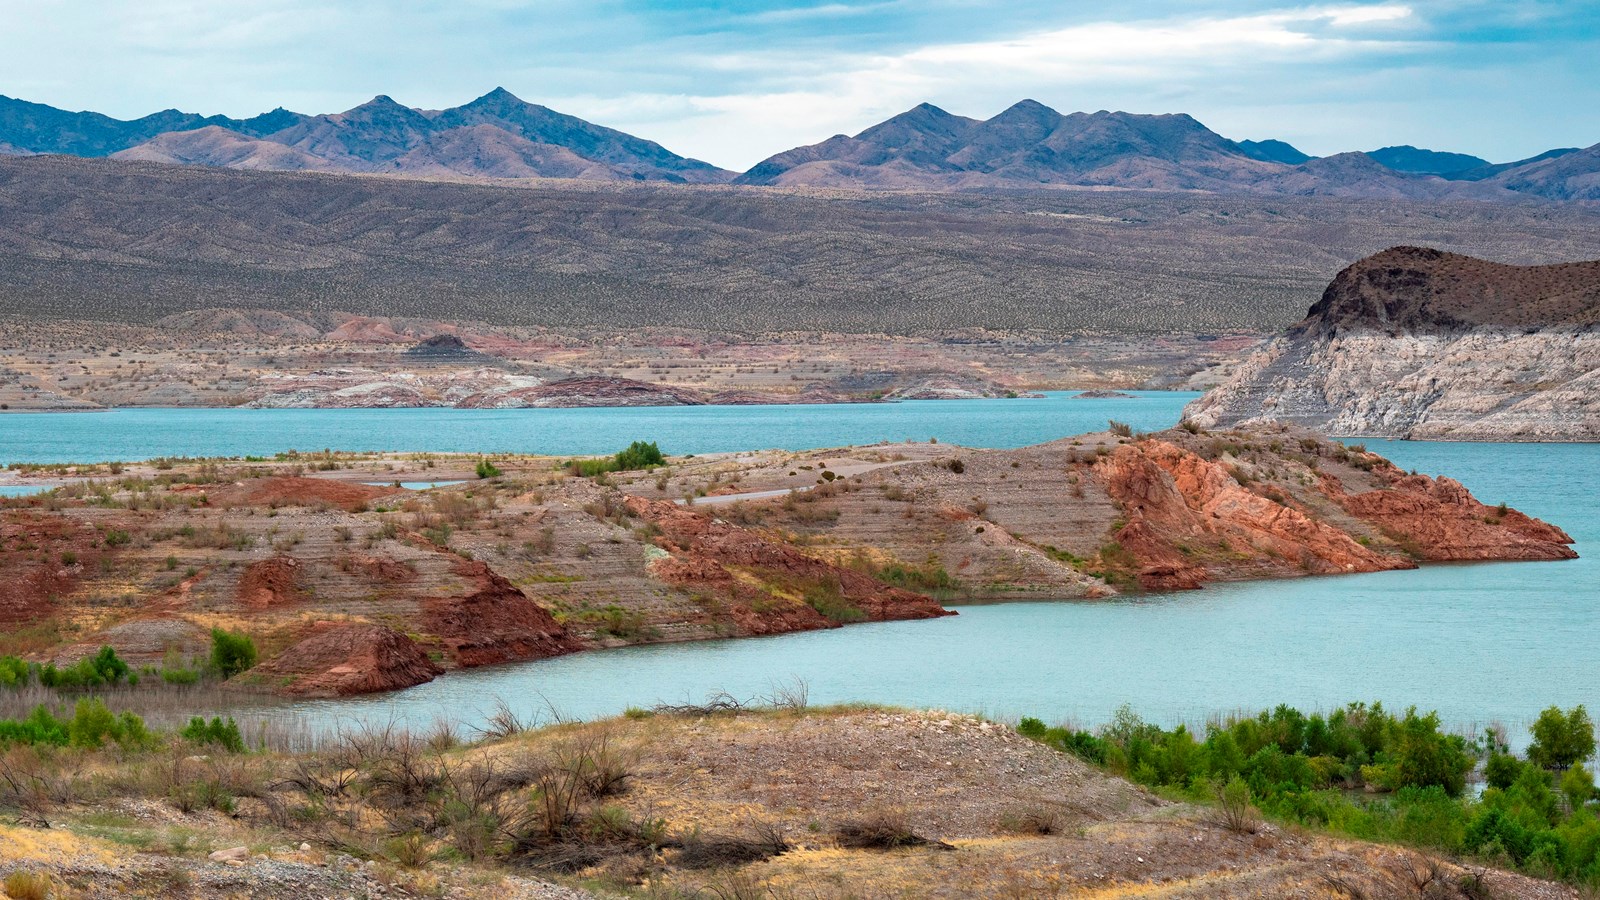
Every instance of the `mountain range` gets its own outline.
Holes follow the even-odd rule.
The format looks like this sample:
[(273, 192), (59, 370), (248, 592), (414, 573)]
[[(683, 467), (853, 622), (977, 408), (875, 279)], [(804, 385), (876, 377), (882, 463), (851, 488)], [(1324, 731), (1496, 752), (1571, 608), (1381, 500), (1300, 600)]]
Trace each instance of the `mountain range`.
[(774, 155), (741, 174), (672, 153), (656, 143), (521, 100), (501, 87), (464, 105), (444, 110), (415, 110), (382, 95), (340, 114), (305, 115), (280, 108), (245, 120), (168, 110), (127, 121), (0, 96), (0, 154), (53, 154), (242, 169), (378, 174), (426, 178), (541, 178), (913, 190), (985, 190), (1063, 187), (1425, 200), (1600, 201), (1600, 147), (1554, 149), (1526, 160), (1496, 164), (1476, 156), (1402, 146), (1316, 158), (1278, 140), (1232, 141), (1185, 114), (1148, 115), (1106, 111), (1064, 114), (1027, 99), (986, 120), (957, 116), (926, 102), (852, 136), (842, 135)]

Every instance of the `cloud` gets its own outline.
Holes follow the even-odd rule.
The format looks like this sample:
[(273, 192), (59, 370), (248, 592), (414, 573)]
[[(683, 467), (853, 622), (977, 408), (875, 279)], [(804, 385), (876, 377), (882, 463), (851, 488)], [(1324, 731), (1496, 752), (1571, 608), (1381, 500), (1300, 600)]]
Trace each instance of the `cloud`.
[[(655, 97), (638, 105), (677, 109), (684, 119), (659, 123), (658, 139), (746, 167), (779, 148), (818, 141), (843, 129), (852, 132), (925, 100), (987, 105), (958, 112), (987, 116), (1023, 97), (1114, 84), (1119, 93), (1142, 92), (1150, 100), (1185, 82), (1229, 72), (1258, 72), (1268, 66), (1325, 64), (1362, 55), (1403, 53), (1417, 45), (1392, 33), (1376, 35), (1363, 25), (1402, 23), (1415, 17), (1409, 6), (1386, 3), (1302, 8), (1228, 17), (1183, 17), (1124, 22), (1103, 21), (1029, 32), (1001, 39), (927, 44), (895, 53), (815, 54), (786, 49), (713, 55), (695, 64), (733, 78), (739, 91)], [(717, 146), (705, 139), (716, 134)]]
[(1230, 137), (1290, 137), (1314, 153), (1398, 143), (1428, 144), (1501, 158), (1600, 139), (1600, 89), (1591, 67), (1600, 54), (1600, 4), (1585, 0), (1205, 0), (1134, 0), (1114, 5), (1035, 0), (344, 0), (256, 0), (244, 6), (196, 0), (41, 0), (17, 4), (0, 30), (0, 93), (129, 118), (167, 107), (245, 117), (281, 104), (306, 112), (337, 112), (382, 92), (421, 108), (455, 105), (500, 84), (530, 100), (659, 141), (673, 150), (739, 169), (789, 147), (856, 131), (925, 100), (965, 115), (988, 116), (1027, 96), (1065, 111), (1117, 108), (1138, 112), (1188, 112)]

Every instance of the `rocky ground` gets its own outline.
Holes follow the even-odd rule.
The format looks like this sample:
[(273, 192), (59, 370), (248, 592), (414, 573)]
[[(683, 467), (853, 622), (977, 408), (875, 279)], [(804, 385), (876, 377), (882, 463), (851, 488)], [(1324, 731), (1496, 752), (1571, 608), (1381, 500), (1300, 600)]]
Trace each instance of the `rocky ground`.
[[(234, 793), (224, 808), (175, 803), (154, 778), (132, 771), (139, 761), (108, 754), (91, 762), (95, 771), (64, 774), (58, 798), (29, 803), (26, 823), (0, 824), (0, 872), (47, 876), (56, 897), (222, 897), (699, 898), (991, 897), (1198, 898), (1574, 898), (1573, 889), (1399, 848), (1335, 839), (1255, 821), (1229, 826), (1211, 809), (1163, 799), (1020, 736), (1004, 725), (945, 713), (870, 709), (806, 710), (797, 703), (785, 711), (665, 713), (516, 734), (465, 748), (439, 743), (407, 753), (394, 744), (297, 756), (262, 754), (194, 761), (195, 783), (225, 782)], [(462, 797), (522, 841), (491, 837), (479, 856), (471, 829), (447, 819), (419, 833), (404, 830), (433, 802), (403, 793), (388, 773), (404, 770), (424, 779), (444, 777), (442, 792), (480, 784)], [(499, 803), (530, 779), (547, 791), (561, 772), (594, 771), (597, 764), (609, 774), (603, 789), (573, 793), (559, 841), (544, 835), (542, 814)], [(310, 811), (311, 786), (345, 768), (352, 793), (322, 793)], [(573, 770), (574, 753), (591, 762)]]
[(565, 331), (332, 313), (298, 317), (260, 310), (213, 309), (175, 314), (154, 327), (50, 322), (0, 322), (0, 408), (12, 410), (77, 410), (127, 406), (378, 407), (445, 406), (480, 408), (849, 402), (885, 399), (968, 399), (1020, 395), (1042, 389), (1210, 386), (1259, 341), (1255, 335), (1182, 335), (1138, 340), (1090, 336), (1054, 338), (978, 333), (929, 338), (826, 334), (724, 335), (657, 329), (626, 333)]
[[(0, 501), (0, 652), (68, 663), (109, 644), (134, 665), (185, 668), (204, 656), (216, 626), (249, 634), (261, 649), (260, 665), (228, 683), (242, 690), (325, 697), (398, 688), (429, 680), (443, 671), (636, 643), (766, 634), (943, 615), (950, 599), (1097, 598), (1121, 592), (1198, 587), (1208, 581), (1386, 570), (1437, 560), (1559, 560), (1573, 556), (1565, 533), (1507, 507), (1484, 505), (1451, 479), (1405, 474), (1377, 456), (1288, 430), (1206, 434), (1178, 429), (1153, 435), (1101, 433), (1015, 450), (975, 450), (932, 443), (883, 445), (799, 453), (768, 451), (675, 459), (655, 470), (579, 477), (560, 459), (497, 456), (488, 478), (476, 477), (477, 456), (287, 454), (268, 460), (159, 461), (135, 465), (14, 467), (8, 481), (70, 482), (53, 493)], [(453, 482), (416, 492), (398, 482)]]

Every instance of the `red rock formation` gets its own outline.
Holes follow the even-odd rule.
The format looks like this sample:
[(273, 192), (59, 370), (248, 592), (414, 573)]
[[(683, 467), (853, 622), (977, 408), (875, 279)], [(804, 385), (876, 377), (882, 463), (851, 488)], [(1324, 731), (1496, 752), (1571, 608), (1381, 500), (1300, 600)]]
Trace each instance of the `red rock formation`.
[(458, 666), (467, 668), (518, 660), (539, 659), (570, 653), (583, 648), (582, 643), (570, 634), (545, 610), (537, 605), (507, 580), (480, 561), (460, 560), (454, 573), (475, 582), (476, 590), (464, 597), (438, 597), (426, 599), (423, 604), (423, 624), (427, 631), (439, 637), (444, 647)]
[(750, 531), (712, 518), (671, 502), (630, 497), (625, 500), (630, 511), (662, 529), (655, 543), (673, 556), (653, 563), (652, 574), (671, 583), (710, 589), (730, 600), (729, 612), (741, 634), (769, 634), (834, 627), (839, 624), (804, 602), (774, 603), (774, 593), (736, 577), (729, 567), (753, 571), (785, 584), (836, 584), (840, 601), (859, 610), (868, 621), (921, 619), (953, 614), (928, 597), (887, 585), (871, 577), (806, 555), (792, 547), (766, 539)]
[[(56, 614), (52, 598), (65, 596), (76, 587), (85, 565), (92, 564), (106, 551), (98, 549), (101, 535), (94, 528), (60, 517), (29, 511), (0, 512), (0, 590), (0, 628), (43, 624)], [(64, 563), (62, 554), (69, 551), (77, 555), (77, 562), (70, 564)]]
[(1423, 475), (1408, 475), (1385, 463), (1374, 471), (1387, 482), (1387, 488), (1349, 495), (1335, 476), (1323, 475), (1320, 489), (1352, 515), (1372, 523), (1423, 559), (1437, 561), (1503, 560), (1555, 560), (1576, 558), (1577, 554), (1568, 546), (1574, 541), (1563, 530), (1510, 508), (1505, 511), (1479, 503), (1460, 483), (1446, 477), (1433, 478)]
[(254, 479), (215, 490), (208, 494), (211, 501), (219, 505), (294, 506), (336, 506), (347, 511), (358, 511), (372, 501), (402, 491), (395, 487), (357, 484), (328, 479), (285, 476)]
[(236, 600), (245, 607), (258, 610), (291, 604), (304, 598), (305, 592), (300, 585), (300, 564), (297, 559), (287, 556), (277, 556), (248, 565), (241, 577), (236, 588)]
[(1126, 522), (1114, 535), (1118, 559), (1101, 559), (1110, 568), (1125, 567), (1146, 590), (1193, 588), (1212, 578), (1377, 571), (1415, 567), (1415, 560), (1554, 560), (1574, 557), (1568, 537), (1558, 529), (1510, 509), (1503, 514), (1476, 501), (1460, 484), (1449, 479), (1406, 475), (1372, 454), (1366, 459), (1386, 488), (1351, 495), (1334, 476), (1323, 472), (1318, 491), (1385, 539), (1372, 546), (1357, 541), (1355, 534), (1331, 522), (1280, 485), (1253, 489), (1235, 478), (1227, 466), (1167, 441), (1152, 438), (1122, 445), (1094, 465), (1095, 475), (1123, 511)]
[[(1286, 497), (1281, 502), (1256, 493), (1239, 484), (1224, 466), (1168, 442), (1154, 439), (1123, 445), (1096, 464), (1096, 473), (1110, 496), (1122, 506), (1127, 522), (1114, 538), (1139, 561), (1138, 580), (1147, 589), (1192, 588), (1237, 566), (1242, 560), (1225, 561), (1223, 554), (1244, 554), (1257, 564), (1281, 560), (1284, 567), (1315, 575), (1413, 567), (1414, 563), (1363, 546), (1342, 530), (1309, 516)], [(1184, 553), (1182, 547), (1204, 547), (1210, 554)]]
[(411, 638), (390, 628), (362, 622), (320, 622), (313, 626), (307, 635), (271, 660), (255, 667), (247, 676), (249, 682), (271, 685), (279, 693), (311, 697), (334, 697), (401, 689), (430, 681), (443, 671)]

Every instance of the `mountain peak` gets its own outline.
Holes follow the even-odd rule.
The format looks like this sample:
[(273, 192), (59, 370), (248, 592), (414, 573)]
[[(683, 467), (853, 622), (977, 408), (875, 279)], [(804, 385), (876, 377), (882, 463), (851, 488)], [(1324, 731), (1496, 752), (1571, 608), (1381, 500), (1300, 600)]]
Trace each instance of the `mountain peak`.
[(490, 107), (499, 108), (523, 106), (529, 105), (523, 100), (502, 86), (497, 86), (493, 90), (464, 105), (468, 108), (483, 108)]
[(995, 116), (990, 121), (1005, 119), (1024, 118), (1032, 119), (1045, 118), (1060, 118), (1061, 114), (1051, 107), (1032, 99), (1024, 99), (1015, 103)]

